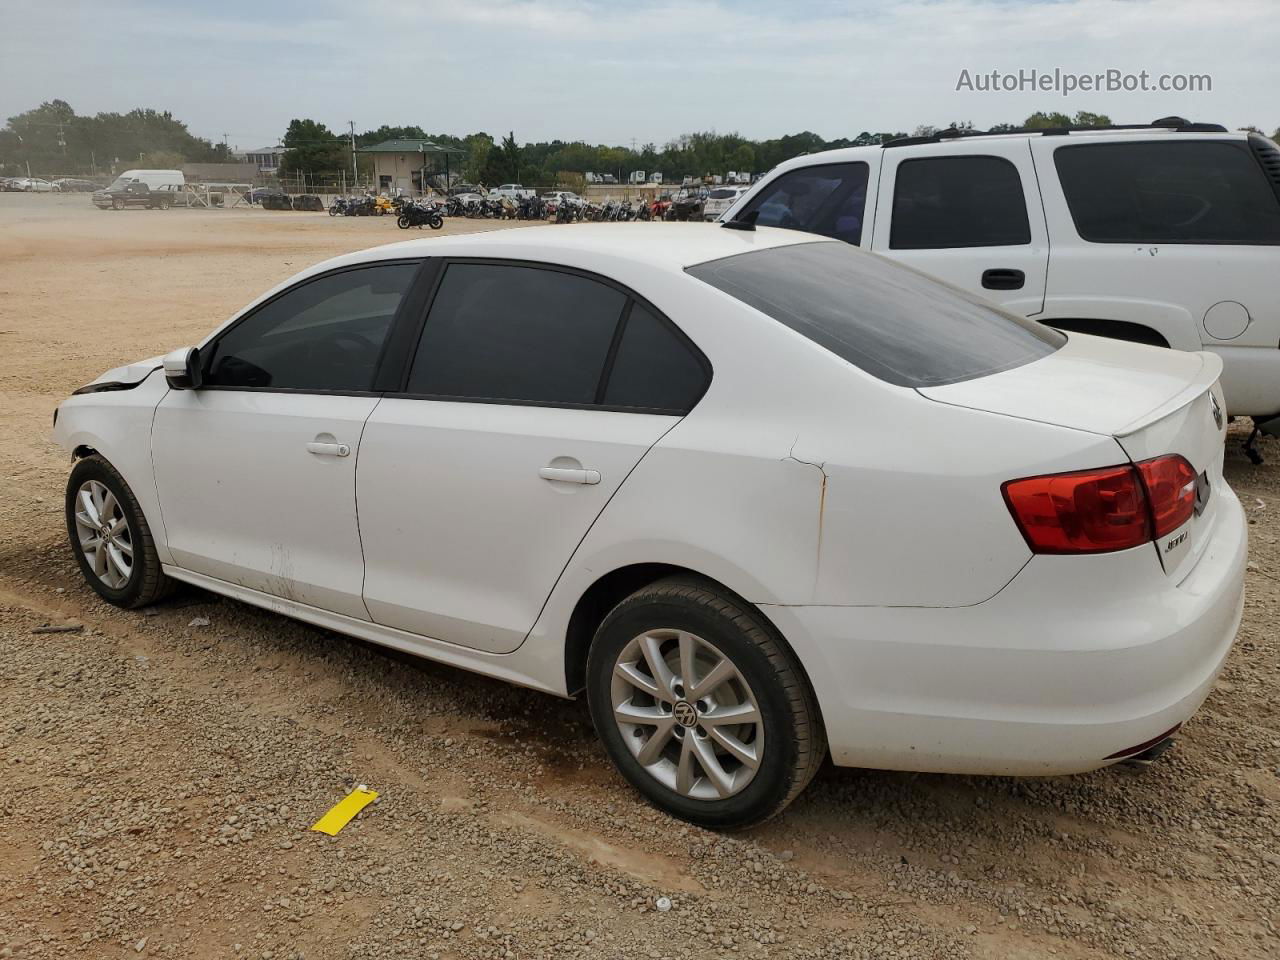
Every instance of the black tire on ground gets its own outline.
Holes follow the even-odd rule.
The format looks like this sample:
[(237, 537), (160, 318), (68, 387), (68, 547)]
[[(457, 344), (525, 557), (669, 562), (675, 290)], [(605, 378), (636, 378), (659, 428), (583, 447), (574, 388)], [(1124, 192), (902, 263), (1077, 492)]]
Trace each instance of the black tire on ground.
[[(798, 662), (776, 630), (753, 605), (708, 582), (690, 575), (662, 579), (633, 593), (608, 614), (597, 631), (589, 653), (586, 675), (588, 703), (596, 729), (619, 772), (656, 806), (681, 819), (709, 828), (740, 828), (760, 822), (780, 813), (807, 786), (827, 756), (827, 744), (816, 700)], [(624, 647), (633, 639), (651, 630), (686, 630), (713, 644), (730, 660), (752, 689), (763, 721), (765, 749), (757, 773), (741, 792), (714, 801), (685, 797), (656, 780), (642, 767), (622, 740), (624, 735), (614, 720), (611, 693), (615, 664)]]
[(409, 216), (401, 214), (397, 219), (397, 226), (402, 229), (407, 229), (412, 225)]
[(117, 198), (112, 200), (112, 209), (117, 210), (123, 210), (125, 205), (122, 199)]
[[(168, 595), (175, 583), (163, 573), (149, 525), (131, 489), (115, 468), (100, 455), (95, 454), (77, 461), (68, 479), (65, 500), (67, 529), (73, 553), (87, 582), (102, 598), (115, 605), (127, 609), (134, 609), (152, 604)], [(128, 527), (128, 537), (134, 553), (131, 575), (121, 587), (113, 588), (105, 584), (94, 572), (80, 544), (76, 523), (77, 497), (80, 487), (90, 480), (99, 481), (116, 498)]]

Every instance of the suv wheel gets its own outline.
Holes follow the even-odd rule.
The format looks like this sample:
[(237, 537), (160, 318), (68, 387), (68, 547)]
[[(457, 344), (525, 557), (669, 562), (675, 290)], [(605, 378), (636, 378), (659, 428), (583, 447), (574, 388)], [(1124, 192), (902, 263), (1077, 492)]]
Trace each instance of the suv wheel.
[(165, 596), (171, 590), (172, 582), (162, 571), (148, 524), (130, 488), (113, 466), (100, 456), (94, 455), (80, 460), (72, 470), (66, 490), (66, 520), (71, 545), (83, 575), (91, 587), (109, 603), (129, 609), (145, 606)]
[(761, 821), (782, 811), (809, 783), (825, 756), (826, 745), (815, 700), (798, 664), (779, 636), (752, 605), (697, 579), (678, 577), (661, 580), (632, 594), (608, 615), (596, 633), (587, 662), (587, 693), (593, 721), (618, 770), (655, 805), (682, 819), (712, 828), (742, 827)]

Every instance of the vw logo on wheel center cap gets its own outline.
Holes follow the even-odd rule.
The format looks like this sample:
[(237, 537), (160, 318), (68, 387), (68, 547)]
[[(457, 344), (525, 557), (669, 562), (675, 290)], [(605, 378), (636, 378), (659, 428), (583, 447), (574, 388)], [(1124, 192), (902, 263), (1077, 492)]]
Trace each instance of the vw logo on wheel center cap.
[(692, 727), (696, 725), (698, 720), (698, 715), (694, 706), (688, 702), (683, 700), (677, 702), (673, 707), (672, 713), (677, 722), (686, 727)]

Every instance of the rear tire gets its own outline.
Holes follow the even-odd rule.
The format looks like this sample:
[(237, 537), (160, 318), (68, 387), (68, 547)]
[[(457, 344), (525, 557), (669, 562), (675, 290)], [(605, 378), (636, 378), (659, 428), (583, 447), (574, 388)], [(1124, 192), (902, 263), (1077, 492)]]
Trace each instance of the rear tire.
[[(649, 801), (676, 817), (708, 828), (738, 828), (758, 823), (779, 813), (809, 784), (828, 750), (816, 701), (800, 666), (780, 636), (754, 606), (709, 583), (692, 577), (671, 577), (642, 588), (613, 608), (596, 632), (587, 660), (587, 695), (594, 724), (616, 767)], [(706, 687), (712, 677), (722, 677), (718, 685)]]
[(149, 526), (131, 489), (115, 468), (101, 456), (96, 454), (80, 460), (69, 475), (65, 500), (66, 520), (71, 547), (86, 581), (102, 598), (119, 607), (133, 609), (154, 603), (170, 593), (174, 584), (162, 571)]

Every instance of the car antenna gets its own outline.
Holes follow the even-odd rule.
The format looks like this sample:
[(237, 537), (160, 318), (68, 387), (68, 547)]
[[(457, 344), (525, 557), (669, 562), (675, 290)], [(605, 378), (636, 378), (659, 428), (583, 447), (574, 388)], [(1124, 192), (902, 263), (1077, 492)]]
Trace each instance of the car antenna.
[(756, 221), (759, 215), (759, 211), (755, 210), (749, 212), (738, 218), (724, 222), (721, 227), (731, 229), (749, 231), (755, 231), (756, 227)]

